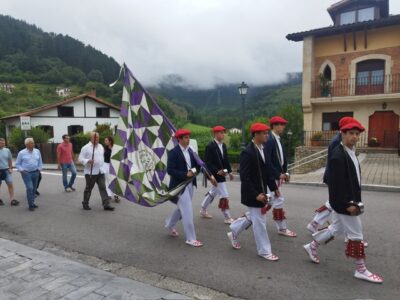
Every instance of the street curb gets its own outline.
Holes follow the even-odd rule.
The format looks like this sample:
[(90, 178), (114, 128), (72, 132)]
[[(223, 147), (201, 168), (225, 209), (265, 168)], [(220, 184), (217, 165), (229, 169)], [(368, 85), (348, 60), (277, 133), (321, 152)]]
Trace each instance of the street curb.
[[(388, 192), (399, 192), (400, 194), (400, 187), (396, 186), (375, 185), (370, 184), (363, 184), (362, 186), (362, 190), (369, 191)], [(299, 182), (301, 181), (295, 182), (292, 181), (286, 184), (298, 185), (309, 186), (323, 187), (327, 187), (327, 185), (321, 182)]]
[[(362, 184), (362, 189), (366, 191), (390, 192), (396, 192), (400, 193), (400, 187), (398, 186), (372, 185), (374, 184)], [(327, 187), (327, 185), (321, 182), (307, 182), (295, 181), (291, 181), (286, 183), (286, 184), (299, 185), (308, 186), (323, 187)], [(51, 171), (60, 171), (56, 168), (52, 168), (46, 167), (42, 169), (44, 170)], [(240, 176), (235, 174), (233, 182), (240, 182)], [(77, 168), (77, 172), (83, 172), (83, 168), (81, 169)]]

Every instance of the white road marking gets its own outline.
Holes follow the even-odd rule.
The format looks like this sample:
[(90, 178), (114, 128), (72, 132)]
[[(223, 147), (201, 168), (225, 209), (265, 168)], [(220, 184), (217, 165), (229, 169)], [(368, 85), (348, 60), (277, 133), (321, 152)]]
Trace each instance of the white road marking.
[[(41, 171), (42, 174), (49, 175), (58, 176), (62, 176), (62, 174), (60, 173), (55, 173), (45, 172)], [(76, 178), (86, 178), (82, 175), (77, 175)]]

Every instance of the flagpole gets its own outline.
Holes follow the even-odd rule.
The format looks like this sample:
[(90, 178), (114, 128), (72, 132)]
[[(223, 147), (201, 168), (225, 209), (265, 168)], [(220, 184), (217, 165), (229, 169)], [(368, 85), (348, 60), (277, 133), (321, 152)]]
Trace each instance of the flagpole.
[(90, 180), (92, 177), (92, 173), (93, 169), (94, 159), (95, 145), (97, 137), (97, 133), (95, 133), (94, 138), (93, 147), (91, 160), (92, 160), (90, 171)]

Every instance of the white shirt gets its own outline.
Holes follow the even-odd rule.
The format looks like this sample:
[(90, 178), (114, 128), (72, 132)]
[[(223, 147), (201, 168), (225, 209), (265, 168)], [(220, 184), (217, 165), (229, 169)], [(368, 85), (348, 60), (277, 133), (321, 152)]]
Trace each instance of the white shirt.
[[(94, 155), (94, 162), (92, 172), (93, 175), (103, 174), (104, 172), (102, 170), (104, 163), (104, 149), (102, 145), (101, 144), (97, 144), (95, 148)], [(92, 159), (93, 149), (93, 144), (90, 142), (83, 147), (82, 147), (81, 151), (79, 155), (79, 160), (84, 166), (84, 174), (90, 174), (91, 165), (87, 163), (89, 162), (88, 161)]]
[(351, 158), (356, 170), (358, 182), (360, 186), (361, 185), (360, 178), (361, 177), (360, 172), (360, 167), (358, 159), (355, 152), (355, 148), (351, 149), (344, 145), (343, 144), (344, 148)]
[(277, 142), (279, 150), (280, 158), (280, 162), (282, 167), (284, 164), (284, 159), (282, 146), (280, 140), (280, 136), (272, 131), (271, 132), (275, 138)]
[(265, 158), (263, 148), (264, 150), (264, 146), (261, 144), (259, 147), (258, 145), (254, 143), (254, 140), (253, 142), (254, 144), (258, 150), (261, 156), (264, 163), (265, 163)]
[(191, 161), (189, 151), (189, 146), (186, 148), (185, 148), (179, 144), (180, 147), (184, 156), (187, 166), (187, 168), (189, 171), (192, 167), (191, 166)]
[(218, 140), (214, 139), (220, 150), (222, 156), (222, 158), (224, 154), (223, 151), (223, 143), (219, 142)]

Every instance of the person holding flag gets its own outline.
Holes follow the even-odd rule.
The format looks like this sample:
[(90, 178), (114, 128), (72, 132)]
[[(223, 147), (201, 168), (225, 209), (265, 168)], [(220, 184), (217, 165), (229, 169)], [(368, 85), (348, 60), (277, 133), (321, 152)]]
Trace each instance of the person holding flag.
[(103, 146), (99, 142), (99, 133), (95, 132), (91, 132), (90, 137), (90, 142), (82, 147), (79, 157), (79, 161), (84, 165), (84, 172), (86, 184), (84, 192), (84, 197), (82, 204), (84, 210), (92, 210), (89, 206), (89, 201), (93, 187), (97, 183), (102, 201), (103, 206), (104, 210), (109, 211), (113, 211), (114, 207), (110, 206), (110, 198), (107, 193), (106, 188), (105, 179), (105, 175), (102, 170), (104, 162), (104, 150)]
[[(200, 247), (204, 244), (197, 239), (193, 221), (193, 210), (192, 206), (193, 188), (196, 184), (196, 176), (202, 167), (196, 159), (195, 154), (189, 146), (191, 132), (186, 129), (180, 129), (176, 131), (175, 136), (178, 141), (178, 145), (173, 148), (168, 154), (167, 167), (167, 171), (170, 176), (170, 182), (169, 187), (171, 190), (191, 179), (182, 192), (176, 198), (170, 199), (178, 206), (166, 220), (165, 226), (167, 229), (170, 236), (174, 237), (178, 237), (179, 235), (175, 227), (178, 221), (182, 219), (187, 244), (194, 247)], [(218, 185), (215, 179), (211, 174), (210, 179), (213, 184)]]
[(228, 175), (231, 182), (234, 178), (228, 155), (227, 148), (224, 142), (223, 142), (226, 130), (223, 126), (216, 126), (211, 129), (214, 135), (214, 140), (207, 145), (205, 151), (205, 162), (207, 167), (216, 179), (218, 183), (218, 186), (214, 186), (208, 192), (203, 200), (201, 209), (200, 216), (207, 219), (211, 219), (213, 217), (208, 213), (207, 209), (217, 195), (219, 197), (219, 207), (224, 217), (224, 224), (231, 224), (233, 220), (230, 213), (229, 206), (229, 194), (226, 185), (226, 178)]
[(276, 261), (280, 258), (273, 254), (271, 248), (271, 243), (267, 232), (266, 207), (268, 206), (270, 197), (267, 193), (267, 185), (271, 191), (273, 191), (276, 197), (280, 197), (280, 193), (277, 186), (270, 169), (268, 167), (266, 157), (267, 154), (264, 145), (266, 141), (269, 128), (266, 124), (260, 123), (254, 123), (250, 128), (253, 139), (244, 150), (240, 153), (240, 168), (241, 190), (241, 203), (249, 208), (243, 217), (236, 219), (230, 226), (231, 232), (227, 233), (229, 239), (233, 248), (237, 250), (241, 248), (238, 238), (240, 233), (252, 225), (257, 248), (258, 255), (267, 260), (272, 261)]

